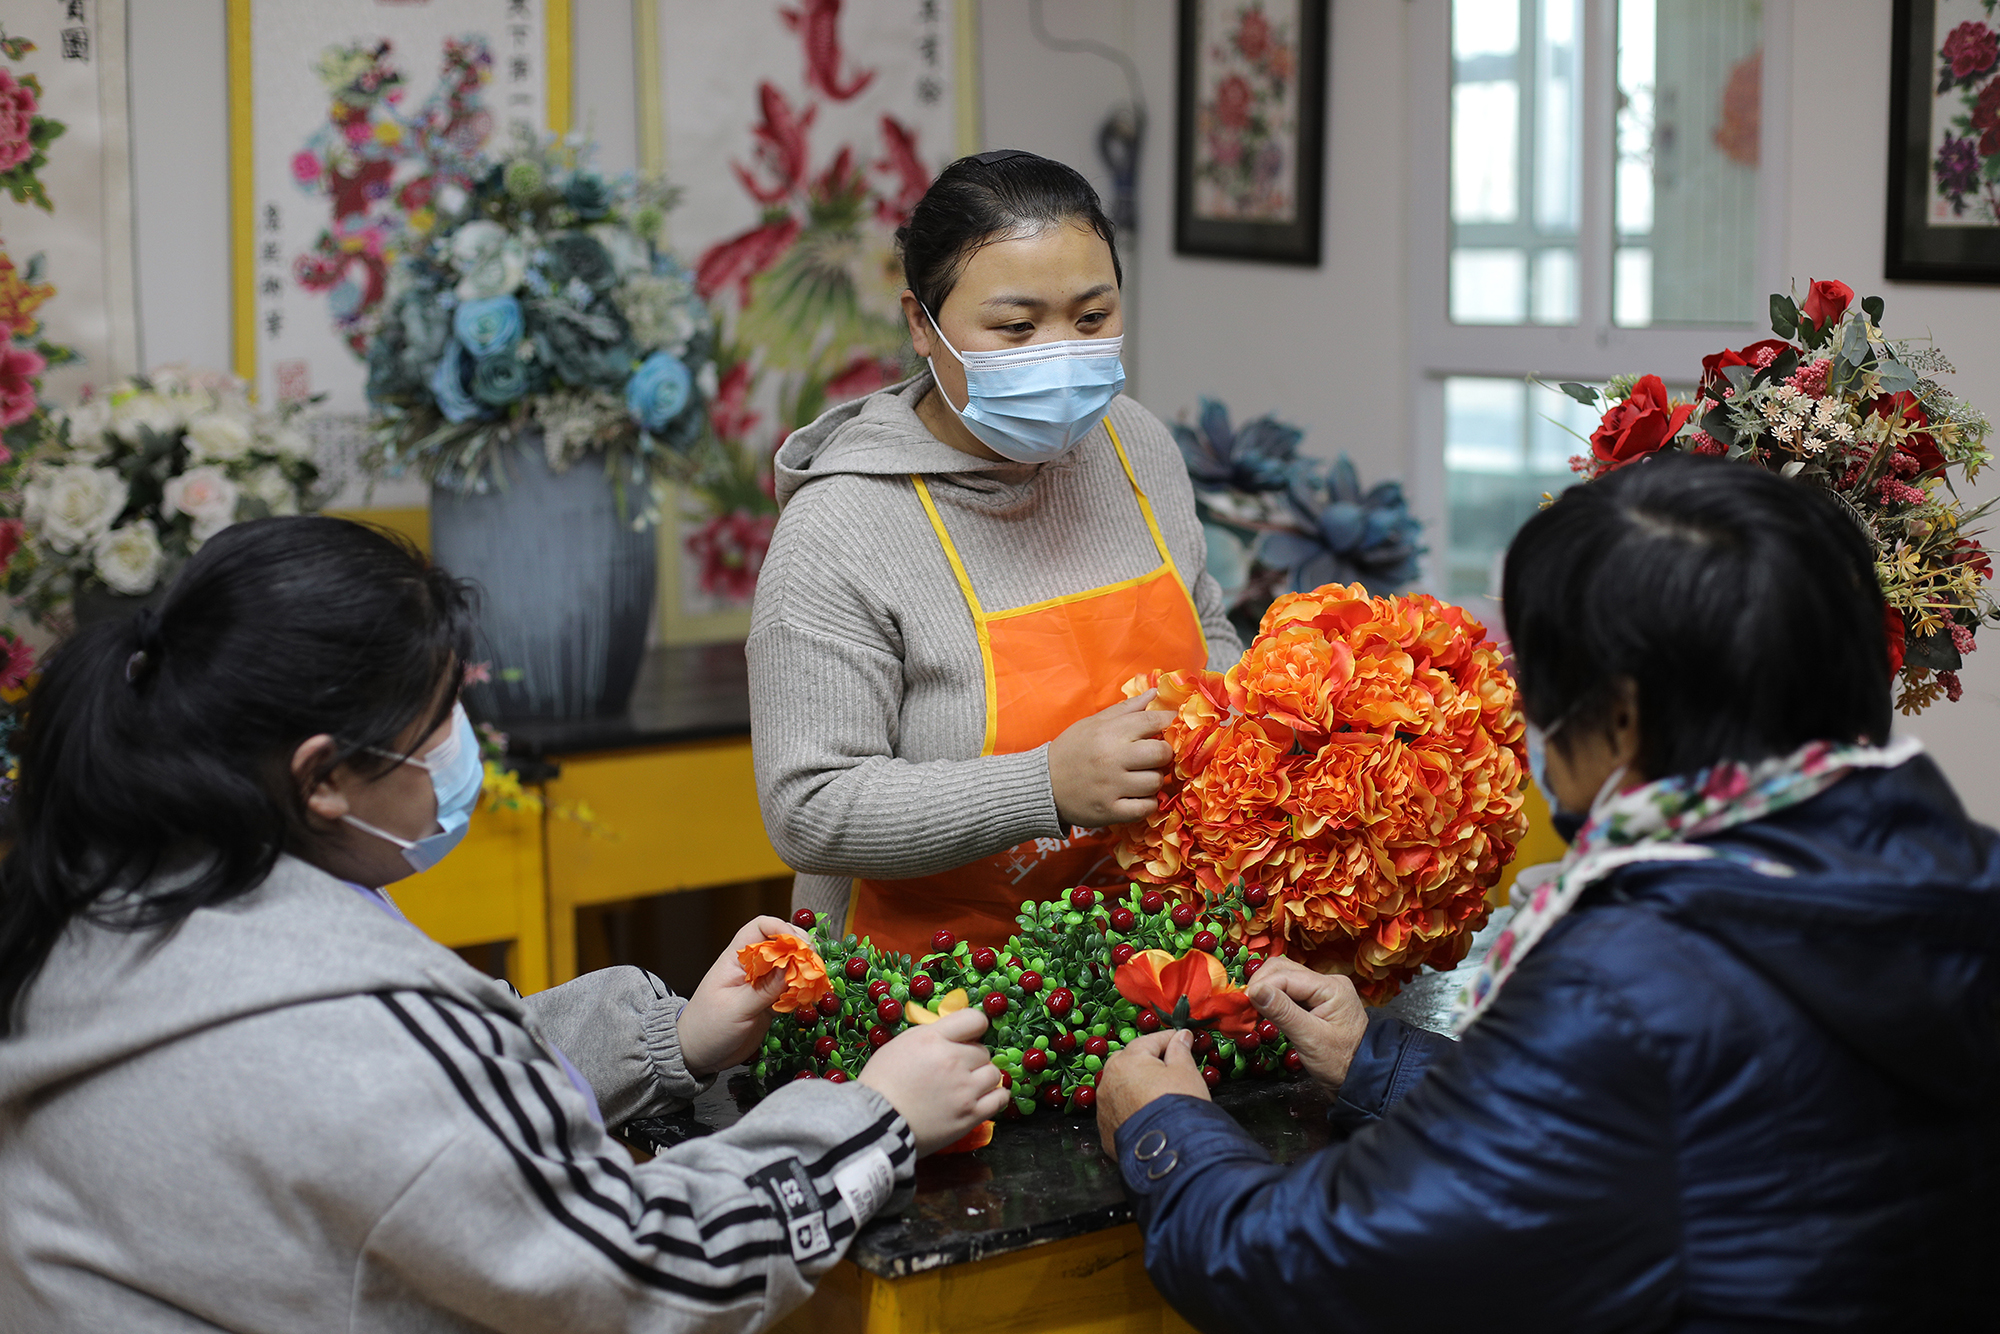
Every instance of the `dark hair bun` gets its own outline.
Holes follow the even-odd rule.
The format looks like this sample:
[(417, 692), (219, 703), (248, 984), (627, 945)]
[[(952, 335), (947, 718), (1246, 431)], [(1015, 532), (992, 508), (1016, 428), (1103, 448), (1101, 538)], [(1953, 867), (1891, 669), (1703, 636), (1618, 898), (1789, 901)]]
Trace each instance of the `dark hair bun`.
[(1000, 149), (958, 159), (939, 173), (896, 236), (907, 285), (933, 317), (951, 293), (973, 251), (993, 239), (1067, 222), (1086, 225), (1110, 246), (1115, 276), (1123, 283), (1114, 227), (1091, 184), (1072, 167), (1021, 149)]

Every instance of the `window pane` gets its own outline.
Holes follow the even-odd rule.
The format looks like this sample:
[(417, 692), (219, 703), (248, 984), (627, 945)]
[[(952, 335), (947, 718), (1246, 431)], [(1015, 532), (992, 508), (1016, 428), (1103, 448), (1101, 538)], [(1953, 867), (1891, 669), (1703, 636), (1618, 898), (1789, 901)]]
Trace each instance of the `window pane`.
[(1668, 323), (1755, 323), (1762, 302), (1755, 279), (1761, 80), (1762, 0), (1618, 0), (1618, 26), (1615, 215), (1618, 234), (1613, 276), (1614, 321), (1623, 326)]
[(1582, 0), (1455, 0), (1452, 11), (1453, 47), (1450, 172), (1451, 250), (1449, 311), (1455, 323), (1575, 323), (1576, 278), (1573, 254), (1580, 203), (1580, 48)]
[(1578, 479), (1568, 466), (1568, 458), (1587, 449), (1586, 439), (1599, 414), (1556, 390), (1520, 380), (1485, 377), (1452, 377), (1445, 380), (1445, 439), (1449, 540), (1445, 597), (1461, 602), (1497, 592), (1501, 558), (1517, 529), (1540, 508), (1542, 495), (1559, 492)]

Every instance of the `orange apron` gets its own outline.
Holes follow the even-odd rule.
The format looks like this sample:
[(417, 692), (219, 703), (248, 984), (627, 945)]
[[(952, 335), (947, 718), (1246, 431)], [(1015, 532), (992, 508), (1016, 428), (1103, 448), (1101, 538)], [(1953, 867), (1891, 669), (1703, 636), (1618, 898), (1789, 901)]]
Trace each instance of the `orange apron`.
[[(985, 611), (923, 479), (913, 475), (915, 488), (966, 600), (978, 636), (985, 681), (985, 734), (981, 755), (1021, 753), (1045, 745), (1073, 723), (1120, 700), (1122, 684), (1141, 671), (1205, 667), (1208, 652), (1199, 617), (1109, 418), (1104, 422), (1161, 559), (1158, 568), (1136, 578), (994, 614)], [(1067, 830), (1068, 837), (1034, 839), (947, 872), (897, 881), (854, 880), (847, 930), (872, 937), (876, 946), (921, 957), (940, 928), (963, 939), (997, 945), (1015, 931), (1014, 919), (1023, 900), (1049, 898), (1078, 885), (1116, 885), (1126, 881), (1112, 854), (1117, 830)]]

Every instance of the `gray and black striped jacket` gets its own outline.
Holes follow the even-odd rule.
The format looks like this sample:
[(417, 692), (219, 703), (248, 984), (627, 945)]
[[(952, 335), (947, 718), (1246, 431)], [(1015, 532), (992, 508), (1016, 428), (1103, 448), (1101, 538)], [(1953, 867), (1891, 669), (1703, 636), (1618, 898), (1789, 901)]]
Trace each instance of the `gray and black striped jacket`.
[(639, 969), (608, 969), (522, 1001), (352, 887), (287, 857), (260, 888), (163, 936), (73, 925), (27, 994), (14, 1035), (0, 1042), (0, 1326), (11, 1334), (51, 1331), (655, 1331), (760, 1329), (803, 1301), (870, 1214), (906, 1201), (915, 1163), (909, 1128), (879, 1095), (859, 1084), (788, 1084), (733, 1127), (639, 1165), (598, 1124), (671, 1109), (700, 1090), (681, 1062), (675, 1024), (683, 1001)]

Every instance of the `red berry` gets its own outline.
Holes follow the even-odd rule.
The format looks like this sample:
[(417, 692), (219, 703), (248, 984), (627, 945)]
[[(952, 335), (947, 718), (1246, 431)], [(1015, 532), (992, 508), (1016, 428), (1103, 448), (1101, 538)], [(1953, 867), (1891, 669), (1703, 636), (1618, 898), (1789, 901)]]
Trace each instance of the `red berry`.
[(981, 973), (989, 972), (995, 967), (997, 960), (996, 952), (987, 946), (975, 947), (971, 952), (971, 961), (974, 968)]
[(884, 994), (876, 1003), (876, 1015), (883, 1024), (893, 1025), (902, 1017), (903, 1007), (901, 1003)]
[(935, 993), (935, 984), (932, 978), (927, 974), (919, 973), (911, 978), (908, 987), (910, 996), (920, 1003), (929, 999)]
[(1073, 1097), (1076, 1106), (1079, 1110), (1088, 1111), (1094, 1107), (1096, 1095), (1093, 1087), (1085, 1086), (1077, 1088), (1074, 1092)]
[(1254, 1029), (1237, 1039), (1237, 1045), (1240, 1051), (1252, 1052), (1261, 1046), (1263, 1040), (1260, 1034)]
[(809, 1030), (815, 1027), (819, 1016), (817, 1010), (813, 1007), (805, 1007), (795, 1012), (795, 1020), (800, 1028)]
[(1109, 924), (1112, 929), (1122, 932), (1129, 932), (1135, 927), (1137, 919), (1135, 915), (1129, 908), (1117, 907), (1112, 910), (1109, 915)]
[(957, 943), (957, 939), (953, 933), (948, 930), (940, 930), (934, 934), (932, 941), (932, 948), (934, 953), (949, 953), (954, 949)]
[(1214, 1038), (1209, 1033), (1203, 1032), (1196, 1037), (1192, 1050), (1197, 1057), (1205, 1057), (1215, 1050)]
[(1017, 956), (1009, 955), (1006, 960), (1007, 964), (1011, 967), (1020, 969), (1023, 965), (1022, 960)]
[(1203, 1065), (1202, 1072), (1204, 1081), (1209, 1088), (1215, 1088), (1222, 1080), (1222, 1071), (1214, 1065)]
[(1046, 1052), (1039, 1048), (1031, 1048), (1023, 1055), (1023, 1067), (1029, 1074), (1039, 1074), (1048, 1066), (1048, 1058)]
[(1087, 911), (1096, 904), (1096, 895), (1093, 890), (1082, 887), (1077, 887), (1071, 891), (1069, 898), (1072, 909), (1078, 911)]
[(865, 956), (857, 955), (846, 960), (844, 971), (847, 979), (857, 981), (866, 978), (869, 970), (868, 960)]
[(981, 1002), (982, 1009), (991, 1018), (997, 1018), (1005, 1014), (1008, 1008), (1008, 999), (1003, 993), (997, 992), (987, 993)]
[(1252, 954), (1246, 958), (1244, 968), (1246, 979), (1257, 971), (1266, 961), (1263, 956)]
[(819, 1014), (827, 1017), (831, 1017), (840, 1013), (842, 1003), (839, 996), (830, 991), (820, 997), (816, 1005)]
[(1165, 898), (1162, 892), (1150, 890), (1142, 893), (1140, 900), (1140, 910), (1148, 914), (1156, 914), (1162, 911), (1165, 906)]
[(792, 924), (804, 930), (811, 930), (817, 925), (817, 917), (810, 908), (801, 908), (794, 913), (791, 918)]
[(1052, 1081), (1043, 1088), (1040, 1094), (1040, 1101), (1051, 1107), (1061, 1107), (1066, 1099), (1059, 1082)]
[(1010, 1100), (1003, 1111), (1003, 1118), (1012, 1121), (1020, 1120), (1024, 1116), (1017, 1104)]
[(1109, 1055), (1109, 1046), (1106, 1037), (1093, 1035), (1086, 1040), (1084, 1044), (1085, 1055), (1103, 1058)]
[(1013, 1083), (1012, 1078), (1006, 1071), (1001, 1071), (1001, 1088), (1011, 1088)]
[(1046, 1008), (1051, 1015), (1059, 1019), (1067, 1015), (1073, 1007), (1074, 995), (1067, 987), (1056, 989), (1049, 994), (1046, 1001)]
[(1075, 1051), (1077, 1044), (1076, 1037), (1071, 1033), (1066, 1031), (1058, 1034), (1051, 1042), (1052, 1048), (1060, 1054), (1069, 1054)]
[(880, 1047), (891, 1041), (892, 1036), (888, 1029), (878, 1024), (870, 1028), (868, 1038), (871, 1046)]
[(1121, 966), (1130, 960), (1136, 951), (1131, 944), (1122, 942), (1112, 947), (1111, 959), (1114, 966)]
[(1243, 892), (1243, 900), (1246, 906), (1253, 908), (1262, 907), (1268, 900), (1268, 891), (1261, 886), (1250, 886)]
[(1044, 981), (1038, 973), (1032, 971), (1022, 972), (1019, 981), (1019, 985), (1025, 993), (1032, 994), (1040, 990)]
[(805, 1080), (809, 1080), (818, 1078), (817, 1074), (811, 1070), (800, 1070), (794, 1077), (794, 1081)]
[(1219, 943), (1216, 936), (1210, 931), (1204, 930), (1195, 934), (1192, 940), (1193, 948), (1202, 952), (1213, 953), (1217, 950)]
[(848, 1076), (842, 1071), (836, 1069), (826, 1073), (824, 1077), (828, 1082), (837, 1083), (842, 1083), (847, 1082)]
[(878, 1001), (890, 992), (892, 986), (886, 979), (877, 979), (868, 983), (867, 994), (869, 999)]
[(1239, 945), (1232, 941), (1224, 944), (1222, 948), (1223, 957), (1228, 960), (1234, 960), (1239, 952)]
[(1281, 1037), (1281, 1031), (1278, 1025), (1272, 1020), (1267, 1019), (1261, 1021), (1257, 1026), (1257, 1033), (1263, 1042), (1275, 1042)]
[(1304, 1065), (1303, 1058), (1297, 1050), (1290, 1050), (1285, 1053), (1283, 1059), (1283, 1066), (1287, 1071), (1295, 1074), (1303, 1071)]
[(1161, 1027), (1162, 1021), (1154, 1011), (1148, 1009), (1139, 1011), (1136, 1017), (1134, 1026), (1142, 1033), (1151, 1033), (1156, 1031)]
[(829, 1057), (837, 1048), (837, 1039), (832, 1035), (824, 1035), (815, 1040), (814, 1051), (816, 1058), (823, 1060)]
[(1193, 925), (1197, 917), (1196, 909), (1192, 905), (1184, 904), (1178, 904), (1172, 910), (1170, 917), (1172, 924), (1176, 929), (1185, 930)]

